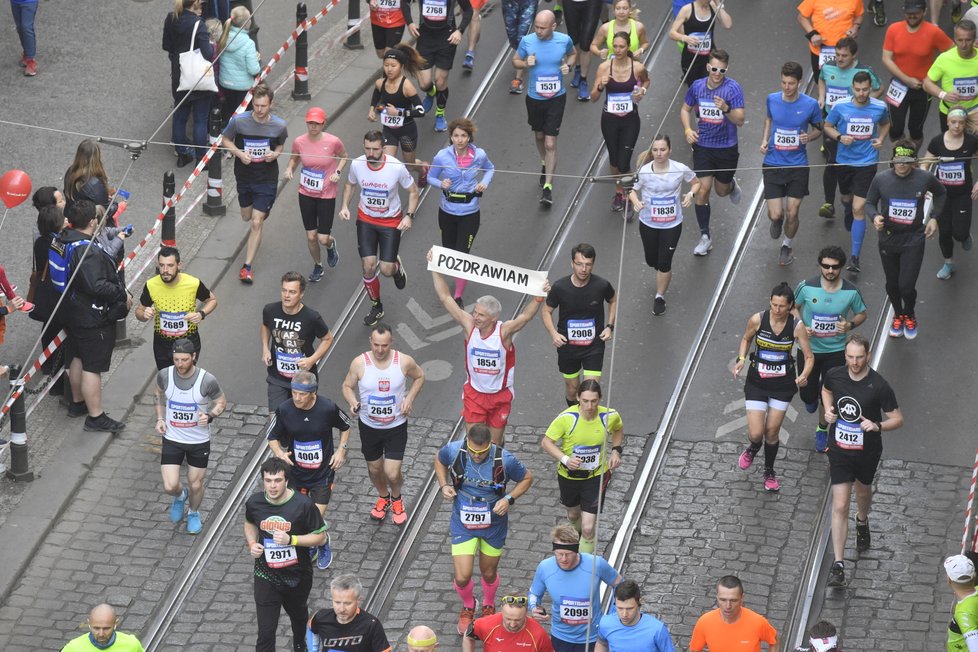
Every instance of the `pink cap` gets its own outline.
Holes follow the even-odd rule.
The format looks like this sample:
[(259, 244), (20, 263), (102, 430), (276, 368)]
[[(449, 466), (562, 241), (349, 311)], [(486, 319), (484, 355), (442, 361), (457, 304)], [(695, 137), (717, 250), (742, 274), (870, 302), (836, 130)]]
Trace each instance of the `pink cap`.
[(326, 113), (321, 107), (312, 107), (307, 110), (305, 121), (308, 122), (315, 122), (321, 124), (325, 124), (326, 120)]

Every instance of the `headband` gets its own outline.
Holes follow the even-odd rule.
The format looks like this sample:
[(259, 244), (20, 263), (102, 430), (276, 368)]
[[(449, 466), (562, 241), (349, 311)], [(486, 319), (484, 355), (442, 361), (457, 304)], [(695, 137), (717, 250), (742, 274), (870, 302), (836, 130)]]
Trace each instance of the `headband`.
[(408, 634), (406, 641), (407, 645), (417, 647), (427, 647), (434, 646), (437, 642), (437, 636), (434, 635), (429, 638), (425, 639), (415, 639)]
[(571, 544), (558, 543), (554, 542), (552, 545), (553, 550), (566, 550), (574, 552), (579, 552), (580, 545), (579, 543)]
[(292, 380), (291, 383), (291, 389), (293, 390), (309, 392), (314, 392), (318, 389), (318, 385), (314, 383), (302, 383)]
[(810, 642), (813, 652), (828, 652), (837, 649), (838, 636), (829, 636), (831, 637), (819, 638), (810, 637)]
[[(907, 163), (912, 163), (916, 161), (914, 148), (898, 146), (894, 148), (894, 162)], [(902, 159), (910, 159), (908, 160), (900, 160)]]
[(384, 55), (383, 59), (393, 59), (397, 60), (401, 64), (405, 63), (407, 59), (406, 55), (400, 50), (395, 48), (390, 48)]
[(947, 116), (949, 117), (954, 116), (963, 118), (967, 118), (967, 111), (961, 108), (954, 108), (949, 110)]

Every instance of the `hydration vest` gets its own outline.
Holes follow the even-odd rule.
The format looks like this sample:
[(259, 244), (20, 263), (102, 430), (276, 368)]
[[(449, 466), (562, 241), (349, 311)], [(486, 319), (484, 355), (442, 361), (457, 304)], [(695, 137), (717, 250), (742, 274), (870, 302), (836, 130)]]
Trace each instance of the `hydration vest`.
[[(494, 446), (492, 470), (493, 488), (497, 495), (501, 497), (506, 494), (506, 485), (508, 480), (503, 461), (503, 448), (499, 446)], [(456, 491), (460, 490), (464, 481), (464, 474), (468, 456), (465, 445), (463, 445), (449, 468), (452, 484)]]
[(74, 251), (80, 246), (87, 246), (91, 240), (85, 239), (66, 243), (54, 235), (48, 250), (48, 267), (50, 280), (59, 294), (63, 294), (71, 275), (70, 262)]

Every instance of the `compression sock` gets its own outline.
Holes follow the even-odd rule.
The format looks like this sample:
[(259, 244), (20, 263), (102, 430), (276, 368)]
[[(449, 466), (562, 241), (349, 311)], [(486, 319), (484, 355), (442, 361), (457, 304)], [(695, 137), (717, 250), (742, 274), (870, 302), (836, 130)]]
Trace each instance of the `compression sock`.
[(765, 469), (773, 471), (776, 458), (779, 450), (780, 442), (773, 444), (769, 444), (765, 442), (764, 447)]
[(710, 222), (710, 213), (711, 211), (709, 203), (704, 205), (695, 205), (695, 212), (698, 225), (701, 233), (709, 236), (710, 232), (709, 228)]
[[(483, 595), (483, 605), (493, 606), (495, 602), (497, 590), (499, 583), (498, 574), (492, 583), (487, 583), (485, 579), (481, 577), (481, 583)], [(471, 580), (469, 585), (471, 588)]]
[(423, 92), (428, 95), (432, 97), (435, 97), (437, 93), (437, 90), (432, 81), (432, 85), (426, 89), (423, 89)]
[(854, 218), (853, 210), (851, 201), (847, 203), (843, 199), (842, 204), (844, 211), (844, 224), (847, 231), (851, 231)]
[(595, 543), (594, 539), (588, 539), (581, 535), (579, 547), (580, 552), (593, 553), (595, 549)]
[(793, 238), (785, 237), (784, 237), (782, 242), (783, 246), (791, 247), (792, 246)]
[(828, 428), (828, 424), (820, 421), (817, 426), (817, 430), (826, 431), (827, 433)]
[(760, 449), (762, 445), (762, 441), (754, 442), (749, 440), (748, 447), (750, 451), (756, 454)]
[(468, 281), (463, 279), (456, 278), (455, 281), (454, 297), (452, 298), (458, 299), (462, 297), (463, 293)]
[(375, 275), (371, 278), (363, 277), (363, 284), (371, 300), (376, 302), (380, 300), (380, 281), (378, 275)]
[(473, 590), (473, 583), (470, 579), (463, 588), (457, 582), (453, 580), (454, 588), (462, 600), (463, 607), (470, 609), (475, 609), (475, 602)]
[(437, 90), (435, 95), (436, 99), (436, 104), (437, 110), (444, 114), (444, 110), (447, 105), (447, 102), (449, 94), (449, 90), (447, 87), (443, 90)]
[(851, 239), (852, 241), (852, 255), (858, 257), (860, 255), (866, 229), (866, 219), (861, 220), (854, 220), (852, 227)]

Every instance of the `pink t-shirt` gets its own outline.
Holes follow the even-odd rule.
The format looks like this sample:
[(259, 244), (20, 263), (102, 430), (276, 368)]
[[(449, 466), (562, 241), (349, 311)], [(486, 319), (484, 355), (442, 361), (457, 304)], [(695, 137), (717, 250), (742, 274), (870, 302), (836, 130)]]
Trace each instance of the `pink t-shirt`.
[(323, 133), (318, 141), (312, 141), (307, 134), (302, 134), (295, 139), (292, 146), (292, 153), (300, 155), (300, 164), (297, 169), (297, 173), (299, 180), (299, 193), (311, 197), (326, 199), (336, 199), (338, 184), (330, 182), (330, 178), (337, 168), (339, 161), (336, 157), (346, 151), (339, 138), (329, 133)]

